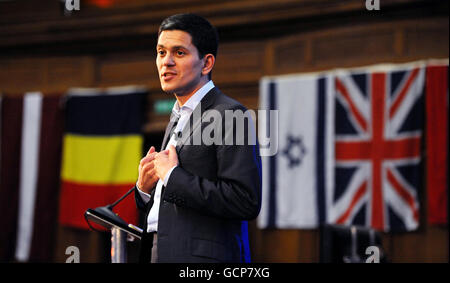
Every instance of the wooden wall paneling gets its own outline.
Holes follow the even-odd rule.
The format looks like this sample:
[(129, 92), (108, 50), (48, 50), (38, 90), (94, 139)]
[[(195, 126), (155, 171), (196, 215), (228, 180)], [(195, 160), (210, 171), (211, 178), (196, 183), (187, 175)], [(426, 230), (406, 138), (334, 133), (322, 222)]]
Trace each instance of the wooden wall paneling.
[(267, 229), (261, 230), (257, 228), (255, 220), (249, 223), (250, 246), (252, 253), (252, 261), (257, 262), (293, 263), (299, 262), (306, 263), (319, 262), (320, 258), (320, 238), (319, 231), (316, 229), (309, 230), (289, 229)]
[(267, 47), (266, 54), (273, 54), (273, 62), (267, 62), (265, 66), (273, 66), (273, 74), (281, 74), (317, 71), (340, 67), (353, 67), (386, 62), (403, 62), (434, 57), (441, 58), (448, 58), (448, 18), (440, 19), (416, 20), (406, 20), (339, 27), (328, 29), (324, 31), (307, 32), (293, 35), (278, 39), (272, 39)]
[(273, 40), (274, 49), (275, 73), (282, 74), (297, 72), (307, 72), (320, 70), (324, 70), (337, 67), (348, 67), (374, 63), (394, 58), (396, 54), (394, 46), (395, 39), (395, 34), (392, 25), (381, 24), (371, 25), (368, 24), (364, 25), (360, 25), (339, 27), (329, 29), (322, 31), (307, 32), (288, 36), (284, 38)]
[(155, 62), (155, 55), (152, 47), (151, 51), (139, 53), (129, 53), (125, 52), (116, 54), (110, 54), (103, 56), (98, 56), (97, 73), (97, 84), (101, 86), (127, 84), (144, 84), (155, 90), (158, 89), (160, 85)]
[(314, 39), (313, 44), (313, 64), (319, 67), (326, 68), (336, 66), (344, 67), (354, 65), (355, 61), (363, 63), (368, 63), (381, 60), (381, 59), (388, 60), (395, 56), (395, 51), (393, 46), (394, 38), (394, 33), (392, 28), (381, 28), (374, 30), (366, 27), (356, 27), (349, 31), (344, 31), (324, 36), (320, 36)]
[(404, 56), (409, 57), (426, 57), (430, 56), (444, 57), (448, 58), (449, 52), (449, 23), (448, 18), (442, 18), (427, 20), (421, 20), (404, 28), (405, 49)]
[(70, 87), (89, 87), (94, 85), (94, 62), (92, 57), (88, 56), (80, 56), (78, 57), (57, 57), (35, 58), (24, 58), (6, 59), (0, 61), (0, 90), (6, 92), (19, 94), (31, 91), (40, 91), (44, 94), (59, 92), (64, 92)]
[(433, 262), (448, 262), (449, 256), (449, 238), (448, 227), (442, 226), (427, 226), (427, 234), (424, 240), (425, 240), (424, 244), (425, 248), (425, 254), (420, 257), (418, 261)]
[(318, 228), (311, 230), (299, 230), (299, 236), (298, 240), (299, 244), (298, 259), (299, 262), (306, 263), (319, 262), (320, 258), (320, 237)]
[(213, 72), (214, 81), (220, 84), (235, 84), (251, 82), (257, 82), (264, 72), (264, 42), (240, 42), (236, 43), (225, 43), (219, 46), (216, 63)]
[[(46, 0), (37, 5), (31, 1), (23, 1), (19, 4), (11, 3), (1, 3), (0, 20), (0, 34), (5, 40), (0, 41), (0, 46), (18, 44), (53, 42), (57, 41), (62, 42), (66, 41), (92, 39), (99, 35), (103, 36), (118, 37), (133, 34), (155, 34), (159, 23), (164, 18), (173, 14), (189, 11), (194, 11), (209, 18), (217, 27), (266, 22), (326, 14), (339, 13), (359, 10), (364, 7), (364, 3), (359, 0), (350, 0), (343, 2), (333, 2), (326, 0), (265, 0), (225, 1), (166, 1), (162, 0), (130, 3), (113, 6), (107, 9), (100, 9), (87, 5), (80, 6), (80, 11), (74, 11), (70, 17), (63, 16), (61, 4), (50, 0)], [(385, 8), (406, 1), (402, 0), (385, 0), (383, 4)], [(411, 3), (420, 1), (412, 0), (407, 0)]]
[(300, 261), (300, 243), (299, 239), (300, 231), (298, 230), (267, 229), (262, 231), (261, 230), (263, 242), (262, 247), (263, 249), (261, 253), (263, 262), (288, 263), (294, 263)]
[(422, 231), (415, 231), (413, 232), (394, 234), (391, 235), (392, 240), (392, 244), (389, 251), (391, 258), (394, 262), (401, 262), (405, 263), (416, 262), (424, 262), (425, 260), (424, 256), (426, 253), (426, 247), (425, 243), (426, 237), (426, 232)]
[(249, 109), (257, 110), (258, 108), (259, 87), (258, 82), (254, 82), (246, 84), (238, 84), (232, 85), (217, 83), (213, 76), (213, 80), (216, 86), (224, 93), (229, 96), (235, 99), (241, 103)]
[(405, 38), (404, 29), (401, 27), (399, 27), (395, 29), (394, 34), (394, 45), (395, 55), (396, 57), (400, 57), (404, 54), (405, 46)]
[(308, 63), (306, 59), (307, 49), (307, 40), (301, 34), (296, 36), (290, 37), (283, 39), (274, 40), (274, 54), (273, 58), (274, 62), (274, 68), (276, 73), (284, 73), (297, 72), (305, 69), (308, 67)]
[(274, 74), (275, 66), (275, 55), (274, 44), (274, 40), (271, 39), (267, 39), (264, 43), (264, 60), (263, 65), (264, 69), (264, 74), (265, 76), (269, 76)]
[(26, 91), (40, 91), (46, 78), (46, 65), (44, 60), (35, 58), (33, 59), (2, 59), (0, 62), (0, 90), (9, 93), (22, 93)]
[(94, 80), (93, 74), (94, 64), (91, 57), (87, 56), (79, 56), (75, 57), (60, 57), (46, 58), (45, 60), (46, 70), (45, 75), (46, 78), (43, 85), (43, 88), (46, 92), (63, 91), (69, 86), (80, 87), (88, 87), (93, 86)]
[(92, 87), (96, 85), (96, 80), (97, 76), (96, 71), (96, 66), (97, 62), (95, 57), (93, 56), (83, 56), (83, 60), (82, 67), (83, 70), (81, 79), (84, 85), (88, 87)]

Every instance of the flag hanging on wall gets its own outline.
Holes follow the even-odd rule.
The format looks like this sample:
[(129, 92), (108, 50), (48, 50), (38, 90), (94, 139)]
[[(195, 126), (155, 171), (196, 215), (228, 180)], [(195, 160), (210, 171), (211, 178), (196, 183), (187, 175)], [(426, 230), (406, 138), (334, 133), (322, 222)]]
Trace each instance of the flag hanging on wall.
[(332, 187), (334, 165), (333, 138), (333, 118), (334, 102), (331, 89), (333, 81), (331, 76), (307, 76), (291, 76), (272, 78), (266, 78), (261, 81), (260, 109), (269, 110), (278, 110), (279, 125), (277, 133), (271, 133), (271, 135), (278, 134), (278, 153), (272, 156), (262, 156), (263, 174), (263, 187), (262, 208), (258, 220), (258, 227), (263, 228), (315, 228), (326, 220), (326, 202), (325, 193)]
[(426, 84), (426, 145), (427, 167), (426, 175), (428, 216), (427, 217), (428, 223), (433, 224), (444, 225), (448, 223), (448, 163), (448, 113), (449, 103), (448, 98), (449, 94), (448, 89), (448, 65), (431, 65), (427, 67)]
[(5, 96), (1, 99), (0, 110), (0, 145), (0, 209), (2, 232), (0, 236), (0, 261), (19, 261), (48, 262), (52, 260), (53, 255), (58, 209), (59, 178), (63, 124), (63, 111), (60, 101), (60, 96), (43, 95), (38, 92), (23, 95)]
[[(61, 175), (62, 181), (60, 203), (60, 214), (59, 219), (61, 224), (81, 228), (89, 228), (84, 218), (84, 212), (89, 208), (94, 208), (112, 203), (134, 186), (138, 176), (137, 168), (142, 155), (142, 142), (141, 127), (144, 90), (132, 88), (111, 88), (101, 92), (91, 89), (69, 91), (66, 104), (66, 123), (63, 144), (63, 151)], [(137, 224), (137, 210), (133, 197), (127, 197), (114, 208), (114, 212), (129, 223)]]
[[(433, 215), (438, 223), (446, 220), (447, 187), (445, 179), (447, 161), (447, 154), (440, 155), (436, 152), (445, 152), (447, 130), (440, 121), (448, 121), (443, 116), (448, 115), (448, 82), (445, 78), (448, 67), (433, 70), (426, 67), (425, 61), (401, 65), (380, 65), (354, 70), (336, 70), (314, 75), (297, 75), (263, 78), (260, 85), (260, 105), (262, 109), (279, 109), (279, 146), (277, 155), (262, 158), (263, 166), (263, 201), (258, 223), (259, 228), (313, 228), (323, 223), (332, 223), (370, 227), (383, 231), (411, 231), (419, 228), (420, 204), (419, 196), (423, 195), (424, 173), (427, 168), (427, 176), (429, 216)], [(424, 139), (423, 132), (426, 117), (428, 125), (427, 144), (423, 143)], [(427, 165), (423, 161), (423, 150), (426, 144), (428, 159)], [(425, 89), (427, 93), (429, 108), (425, 114)], [(325, 101), (326, 106), (321, 106), (320, 101)], [(436, 108), (431, 103), (440, 104)], [(435, 162), (434, 168), (429, 162)]]
[(335, 185), (332, 193), (333, 201), (329, 211), (331, 223), (362, 225), (385, 231), (408, 231), (416, 229), (419, 224), (419, 201), (418, 196), (422, 186), (421, 151), (421, 142), (423, 122), (425, 69), (419, 66), (382, 71), (344, 72), (335, 78), (336, 102), (336, 142), (335, 146), (336, 158)]

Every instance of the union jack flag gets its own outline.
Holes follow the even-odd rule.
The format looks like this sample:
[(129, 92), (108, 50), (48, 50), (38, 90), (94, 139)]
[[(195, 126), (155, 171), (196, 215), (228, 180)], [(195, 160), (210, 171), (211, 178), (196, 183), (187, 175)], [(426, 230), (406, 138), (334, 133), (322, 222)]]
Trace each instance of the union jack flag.
[(338, 74), (335, 78), (336, 105), (335, 110), (335, 154), (336, 158), (335, 177), (335, 186), (330, 198), (331, 205), (327, 214), (331, 223), (361, 225), (384, 231), (408, 231), (416, 229), (419, 224), (419, 207), (418, 194), (422, 185), (421, 152), (421, 142), (423, 122), (425, 69), (421, 67), (411, 67), (384, 72), (377, 71), (356, 73), (352, 72)]

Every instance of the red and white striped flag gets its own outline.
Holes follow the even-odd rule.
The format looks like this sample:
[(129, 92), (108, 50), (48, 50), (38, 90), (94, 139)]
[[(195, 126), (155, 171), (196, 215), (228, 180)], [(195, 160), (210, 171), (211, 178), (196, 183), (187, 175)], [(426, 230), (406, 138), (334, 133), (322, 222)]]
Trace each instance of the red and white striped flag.
[(59, 180), (63, 123), (63, 114), (59, 96), (43, 96), (40, 92), (27, 93), (23, 96), (3, 97), (1, 103), (1, 121), (0, 184), (0, 214), (2, 218), (1, 226), (3, 231), (0, 235), (0, 261), (36, 261), (40, 262), (51, 261), (53, 251), (58, 213)]

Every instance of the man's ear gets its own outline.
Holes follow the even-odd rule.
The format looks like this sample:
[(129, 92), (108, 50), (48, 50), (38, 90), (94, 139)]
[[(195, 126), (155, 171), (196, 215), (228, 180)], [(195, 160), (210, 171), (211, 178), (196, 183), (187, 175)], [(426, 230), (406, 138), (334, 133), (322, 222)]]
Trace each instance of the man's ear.
[(207, 75), (211, 72), (213, 68), (215, 63), (215, 59), (214, 55), (210, 54), (208, 54), (204, 56), (203, 61), (204, 61), (202, 71), (202, 75)]

